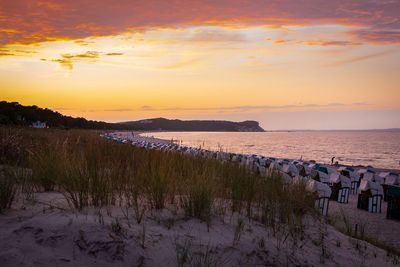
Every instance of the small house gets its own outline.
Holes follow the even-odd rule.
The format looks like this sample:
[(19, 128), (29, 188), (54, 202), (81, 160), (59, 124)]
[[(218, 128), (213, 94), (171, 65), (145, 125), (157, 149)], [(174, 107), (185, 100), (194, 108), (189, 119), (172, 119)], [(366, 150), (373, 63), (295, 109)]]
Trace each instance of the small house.
[(32, 123), (32, 127), (37, 128), (47, 128), (46, 126), (46, 122), (43, 122), (37, 121)]

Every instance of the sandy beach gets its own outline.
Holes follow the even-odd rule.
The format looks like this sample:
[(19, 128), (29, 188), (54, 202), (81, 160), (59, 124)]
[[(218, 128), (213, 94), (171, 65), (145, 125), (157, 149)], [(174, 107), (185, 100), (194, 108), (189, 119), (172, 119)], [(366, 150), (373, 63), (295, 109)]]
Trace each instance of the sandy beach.
[[(327, 218), (308, 211), (305, 216), (297, 219), (291, 224), (274, 219), (274, 228), (266, 224), (262, 214), (254, 212), (252, 216), (247, 216), (245, 210), (231, 211), (232, 203), (229, 199), (214, 198), (211, 207), (210, 216), (207, 220), (188, 214), (183, 205), (182, 195), (174, 194), (174, 201), (168, 200), (162, 208), (154, 208), (147, 191), (143, 191), (148, 197), (140, 200), (141, 213), (125, 202), (127, 195), (116, 197), (114, 204), (93, 205), (94, 198), (80, 209), (71, 203), (71, 197), (66, 190), (50, 190), (46, 192), (38, 187), (34, 190), (19, 191), (11, 207), (2, 211), (0, 215), (0, 266), (322, 266), (395, 266), (400, 264), (399, 255), (380, 244), (384, 243), (400, 250), (399, 236), (400, 222), (385, 219), (386, 202), (382, 204), (382, 213), (370, 213), (356, 208), (356, 196), (350, 196), (349, 203), (341, 204), (331, 200)], [(127, 145), (120, 145), (88, 135), (85, 142), (101, 142), (90, 148), (100, 151), (97, 145), (104, 144), (106, 148), (130, 150)], [(137, 133), (128, 132), (116, 135), (133, 140), (167, 144), (171, 141), (141, 136)], [(363, 231), (363, 239), (367, 237), (377, 241), (374, 245), (363, 240), (351, 237), (342, 233), (347, 227), (354, 228), (357, 223), (359, 237)], [(162, 156), (167, 160), (166, 153), (148, 153), (145, 149), (135, 151), (144, 155)], [(70, 140), (70, 145), (75, 145), (82, 140), (80, 135)], [(31, 170), (19, 169), (28, 175)], [(108, 168), (104, 170), (105, 176), (110, 172)], [(105, 156), (109, 155), (108, 150), (104, 150)], [(65, 165), (73, 169), (75, 165)], [(63, 186), (71, 186), (70, 181)], [(148, 158), (140, 164), (151, 160)], [(51, 174), (58, 176), (58, 172)]]
[(400, 221), (386, 219), (387, 202), (382, 201), (381, 213), (371, 213), (357, 208), (358, 195), (349, 195), (349, 202), (345, 204), (334, 201), (330, 201), (328, 214), (332, 221), (340, 227), (347, 229), (343, 219), (343, 214), (349, 221), (349, 225), (354, 232), (357, 224), (357, 231), (365, 231), (365, 235), (367, 236), (392, 245), (398, 249), (400, 249)]
[(375, 267), (400, 266), (400, 0), (308, 0), (206, 1), (124, 0), (110, 1), (0, 0), (0, 267), (105, 266), (171, 267), (324, 266)]
[[(329, 201), (329, 209), (328, 213), (329, 217), (334, 223), (338, 227), (345, 229), (346, 227), (343, 221), (343, 216), (349, 219), (349, 223), (354, 231), (357, 223), (357, 229), (359, 232), (361, 227), (367, 236), (392, 245), (400, 250), (400, 221), (386, 219), (387, 202), (382, 201), (381, 213), (371, 213), (357, 208), (358, 195), (349, 195), (349, 202), (345, 204), (334, 201)], [(157, 143), (169, 144), (171, 141), (142, 136), (143, 132), (116, 132), (117, 136), (128, 139), (132, 141), (143, 141)], [(392, 172), (399, 173), (399, 170), (382, 168), (369, 168), (377, 173), (382, 172)], [(337, 169), (342, 166), (346, 166), (348, 165), (321, 165), (331, 168)], [(365, 166), (348, 166), (356, 169), (356, 170), (366, 168)]]
[(58, 193), (40, 193), (35, 196), (37, 203), (18, 203), (0, 217), (0, 237), (2, 241), (0, 247), (0, 266), (157, 266), (179, 266), (178, 260), (185, 249), (194, 262), (208, 262), (212, 266), (385, 266), (392, 266), (399, 263), (395, 256), (388, 256), (384, 250), (359, 240), (348, 237), (325, 223), (312, 220), (308, 221), (304, 239), (294, 242), (285, 236), (273, 233), (262, 224), (244, 219), (244, 225), (239, 238), (234, 240), (239, 215), (229, 216), (214, 219), (209, 227), (203, 222), (185, 217), (182, 213), (168, 207), (161, 211), (148, 211), (139, 225), (132, 216), (133, 211), (115, 207), (105, 207), (101, 209), (88, 208), (78, 212), (70, 209), (62, 195)]

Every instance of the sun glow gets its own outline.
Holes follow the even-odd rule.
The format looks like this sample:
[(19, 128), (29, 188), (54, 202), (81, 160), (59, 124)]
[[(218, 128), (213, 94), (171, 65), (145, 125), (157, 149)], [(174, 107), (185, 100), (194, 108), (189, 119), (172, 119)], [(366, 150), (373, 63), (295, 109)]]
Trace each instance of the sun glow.
[[(292, 18), (276, 16), (261, 19), (256, 14), (254, 18), (231, 17), (200, 20), (196, 19), (174, 23), (134, 26), (136, 22), (120, 31), (117, 24), (99, 26), (94, 23), (80, 23), (72, 30), (65, 26), (65, 35), (59, 36), (50, 25), (37, 29), (3, 26), (0, 32), (5, 40), (0, 48), (0, 77), (3, 100), (16, 101), (26, 105), (36, 105), (53, 109), (68, 115), (115, 121), (122, 119), (161, 116), (166, 117), (215, 116), (246, 114), (262, 114), (266, 112), (327, 111), (400, 109), (399, 70), (400, 46), (395, 33), (377, 37), (377, 29), (371, 30), (368, 20), (345, 18), (339, 20), (319, 18), (314, 21), (297, 18), (294, 12)], [(48, 5), (41, 5), (50, 13), (62, 14), (64, 5)], [(123, 11), (120, 16), (128, 16)]]

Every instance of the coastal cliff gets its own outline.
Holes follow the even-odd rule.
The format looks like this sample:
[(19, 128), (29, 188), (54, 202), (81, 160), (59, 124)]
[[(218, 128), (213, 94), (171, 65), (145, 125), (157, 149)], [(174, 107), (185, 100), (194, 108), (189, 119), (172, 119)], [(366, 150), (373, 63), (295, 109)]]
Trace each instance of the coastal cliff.
[(186, 121), (180, 120), (171, 120), (163, 118), (155, 118), (153, 119), (149, 119), (137, 121), (123, 122), (119, 124), (126, 124), (129, 128), (133, 128), (137, 130), (150, 131), (215, 131), (238, 132), (262, 132), (265, 130), (260, 127), (258, 121), (250, 121), (236, 122), (228, 121), (206, 120), (190, 120)]

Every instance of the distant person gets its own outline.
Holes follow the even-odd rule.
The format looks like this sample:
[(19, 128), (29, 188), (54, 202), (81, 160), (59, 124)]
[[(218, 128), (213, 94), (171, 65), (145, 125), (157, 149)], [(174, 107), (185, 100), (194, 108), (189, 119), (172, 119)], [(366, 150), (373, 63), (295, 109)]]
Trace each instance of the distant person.
[(334, 163), (334, 161), (335, 157), (332, 157), (331, 160), (331, 165), (335, 164)]

